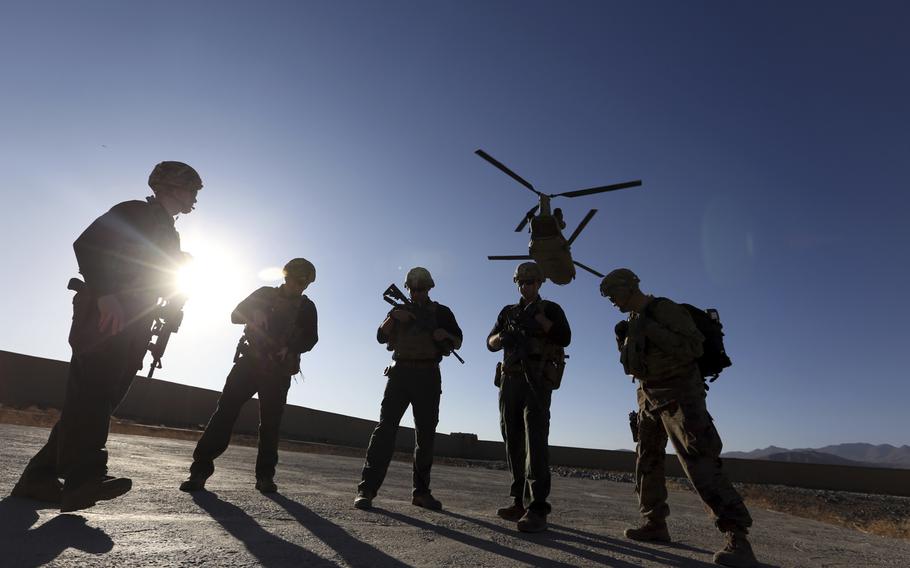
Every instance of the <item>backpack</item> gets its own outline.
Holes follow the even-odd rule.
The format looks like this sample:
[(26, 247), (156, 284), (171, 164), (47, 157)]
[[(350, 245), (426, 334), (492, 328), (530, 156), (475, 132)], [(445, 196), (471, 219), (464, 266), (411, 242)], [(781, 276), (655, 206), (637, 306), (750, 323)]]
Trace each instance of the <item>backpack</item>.
[(723, 326), (720, 321), (718, 311), (712, 308), (704, 310), (692, 305), (684, 303), (680, 305), (688, 311), (699, 331), (704, 335), (703, 354), (696, 361), (702, 376), (712, 382), (717, 379), (720, 373), (726, 368), (732, 366), (732, 361), (726, 353), (723, 341), (724, 334), (722, 330)]

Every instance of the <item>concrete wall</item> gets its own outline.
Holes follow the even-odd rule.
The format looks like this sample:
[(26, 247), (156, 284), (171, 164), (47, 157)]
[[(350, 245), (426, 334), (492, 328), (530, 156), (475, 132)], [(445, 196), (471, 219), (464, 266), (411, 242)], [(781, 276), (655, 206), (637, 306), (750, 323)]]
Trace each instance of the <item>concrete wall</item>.
[[(724, 459), (724, 469), (733, 481), (789, 485), (810, 488), (910, 496), (910, 470), (777, 462), (758, 460)], [(204, 426), (216, 405), (220, 392), (137, 376), (129, 393), (116, 412), (116, 416), (145, 424), (195, 428)], [(0, 350), (0, 404), (19, 408), (31, 406), (58, 408), (62, 407), (68, 363), (8, 352)], [(282, 437), (289, 439), (365, 448), (376, 422), (292, 405), (287, 405), (282, 424)], [(630, 472), (634, 470), (634, 455), (630, 452), (551, 446), (550, 451), (552, 465)], [(459, 458), (485, 460), (504, 460), (505, 454), (502, 442), (479, 440), (472, 434), (437, 434), (435, 449), (437, 455)], [(252, 400), (245, 405), (235, 427), (237, 433), (256, 434), (258, 422), (258, 401)], [(413, 451), (414, 438), (413, 429), (401, 427), (396, 440), (398, 450)], [(667, 458), (667, 475), (683, 476), (677, 459), (672, 455)]]

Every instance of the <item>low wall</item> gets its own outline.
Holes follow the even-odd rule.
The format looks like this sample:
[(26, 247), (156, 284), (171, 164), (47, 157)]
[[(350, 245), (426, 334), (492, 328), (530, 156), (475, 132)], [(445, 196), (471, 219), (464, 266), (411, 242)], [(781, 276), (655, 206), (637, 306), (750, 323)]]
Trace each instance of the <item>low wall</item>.
[[(910, 496), (910, 470), (832, 465), (787, 463), (759, 460), (724, 459), (724, 469), (732, 481), (788, 485), (808, 488)], [(188, 428), (202, 428), (214, 409), (221, 392), (136, 376), (128, 395), (115, 412), (115, 416), (146, 424)], [(68, 363), (9, 352), (0, 350), (0, 404), (19, 408), (31, 406), (58, 408), (62, 407)], [(361, 448), (365, 448), (376, 422), (288, 404), (282, 422), (282, 438)], [(630, 452), (550, 446), (551, 465), (630, 472), (634, 470), (634, 455)], [(483, 460), (505, 460), (503, 442), (480, 440), (471, 433), (436, 434), (435, 454), (448, 457)], [(255, 435), (258, 425), (258, 400), (251, 400), (243, 408), (235, 426), (235, 432)], [(396, 448), (402, 451), (412, 451), (414, 446), (414, 429), (401, 427), (396, 438)], [(682, 476), (683, 472), (675, 456), (669, 455), (666, 464), (668, 476)]]

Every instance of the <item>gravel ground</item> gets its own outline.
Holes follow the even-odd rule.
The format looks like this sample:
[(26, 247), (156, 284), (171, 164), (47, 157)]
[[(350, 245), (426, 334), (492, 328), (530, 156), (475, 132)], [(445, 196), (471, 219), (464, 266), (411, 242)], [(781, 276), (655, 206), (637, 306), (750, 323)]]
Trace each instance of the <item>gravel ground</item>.
[[(808, 489), (788, 486), (734, 483), (737, 489), (750, 507), (789, 514), (867, 533), (910, 541), (910, 497), (893, 496)], [(58, 414), (54, 409), (43, 410), (35, 408), (24, 410), (13, 409), (0, 405), (0, 423), (50, 427), (56, 421)], [(561, 477), (610, 481), (631, 484), (634, 480), (633, 473), (564, 467), (553, 467), (553, 474)], [(156, 428), (153, 433), (146, 427), (115, 419), (112, 428), (113, 432), (130, 433), (196, 440), (199, 432)], [(282, 443), (282, 449), (286, 450), (362, 457), (363, 449), (328, 446), (312, 444)], [(462, 467), (505, 471), (506, 463), (446, 458), (437, 458), (436, 463)], [(686, 478), (669, 478), (667, 483), (676, 488), (692, 490)], [(234, 436), (233, 444), (255, 446), (256, 438), (247, 436)], [(396, 454), (396, 460), (409, 462), (412, 456), (407, 453)]]

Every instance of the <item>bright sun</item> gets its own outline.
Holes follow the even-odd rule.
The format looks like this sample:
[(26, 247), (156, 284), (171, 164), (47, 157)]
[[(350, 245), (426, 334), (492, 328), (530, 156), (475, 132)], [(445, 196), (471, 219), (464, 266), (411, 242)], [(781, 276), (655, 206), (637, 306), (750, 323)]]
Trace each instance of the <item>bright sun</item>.
[(193, 259), (181, 268), (176, 275), (178, 290), (188, 297), (187, 308), (205, 318), (212, 317), (219, 321), (223, 320), (234, 308), (250, 291), (243, 288), (249, 277), (244, 268), (235, 261), (227, 249), (214, 242), (197, 240), (193, 242), (192, 251)]

